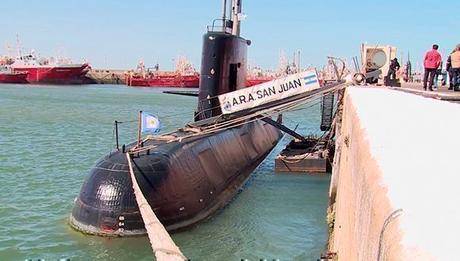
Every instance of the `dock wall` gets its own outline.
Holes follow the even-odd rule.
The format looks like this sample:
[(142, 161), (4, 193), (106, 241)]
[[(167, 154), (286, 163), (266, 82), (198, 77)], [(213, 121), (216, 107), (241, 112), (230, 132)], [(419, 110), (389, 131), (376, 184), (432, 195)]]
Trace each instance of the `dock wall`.
[(128, 70), (106, 69), (92, 69), (87, 73), (86, 77), (93, 82), (99, 84), (126, 84), (126, 80), (128, 72)]
[(336, 142), (336, 153), (330, 191), (330, 200), (334, 215), (333, 228), (329, 242), (329, 251), (337, 254), (337, 260), (453, 260), (460, 230), (456, 224), (460, 218), (457, 189), (460, 179), (460, 171), (457, 163), (460, 156), (460, 117), (460, 105), (381, 88), (348, 87), (345, 93), (343, 104), (342, 121)]

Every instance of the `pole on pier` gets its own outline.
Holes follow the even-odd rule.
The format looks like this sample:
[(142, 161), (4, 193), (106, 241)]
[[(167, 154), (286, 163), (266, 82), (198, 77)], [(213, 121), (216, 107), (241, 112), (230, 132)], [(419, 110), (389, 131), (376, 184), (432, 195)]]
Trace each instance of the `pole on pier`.
[(119, 150), (119, 143), (118, 128), (118, 122), (119, 121), (115, 120), (115, 128), (116, 144), (116, 149)]
[(138, 135), (137, 146), (140, 146), (141, 144), (142, 127), (142, 111), (139, 111), (138, 122)]
[(126, 153), (130, 175), (136, 200), (144, 223), (146, 228), (151, 246), (157, 261), (181, 261), (188, 260), (176, 245), (149, 205), (140, 188), (137, 182), (132, 165), (130, 154)]

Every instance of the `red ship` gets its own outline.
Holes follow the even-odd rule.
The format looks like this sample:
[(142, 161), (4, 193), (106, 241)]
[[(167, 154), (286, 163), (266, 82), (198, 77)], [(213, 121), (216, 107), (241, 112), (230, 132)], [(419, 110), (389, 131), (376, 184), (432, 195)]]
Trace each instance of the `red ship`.
[(6, 71), (0, 71), (0, 83), (27, 83), (27, 73), (10, 72)]
[(175, 72), (160, 72), (158, 63), (153, 69), (154, 70), (148, 69), (146, 70), (143, 62), (141, 61), (138, 66), (136, 73), (130, 73), (127, 78), (127, 85), (130, 86), (155, 87), (170, 87), (193, 88), (199, 88), (199, 80), (200, 76), (193, 67), (193, 65), (184, 57), (179, 57), (177, 60)]
[(162, 75), (158, 75), (152, 74), (147, 77), (137, 76), (128, 76), (128, 85), (131, 86), (154, 87), (171, 87), (194, 88), (199, 88), (199, 74), (188, 75), (176, 74), (172, 74), (170, 75), (166, 74)]
[(74, 64), (67, 61), (51, 60), (45, 59), (39, 60), (32, 54), (24, 56), (19, 56), (11, 66), (14, 72), (19, 73), (27, 73), (26, 81), (30, 83), (43, 84), (80, 84), (84, 83), (86, 74), (90, 68), (87, 63)]
[(259, 67), (255, 67), (249, 66), (248, 70), (247, 71), (246, 83), (246, 87), (249, 87), (267, 82), (275, 79), (276, 78), (274, 73), (266, 70), (264, 70)]
[(274, 79), (274, 77), (268, 76), (265, 76), (261, 77), (248, 77), (246, 80), (246, 87), (249, 87), (260, 84), (270, 81)]

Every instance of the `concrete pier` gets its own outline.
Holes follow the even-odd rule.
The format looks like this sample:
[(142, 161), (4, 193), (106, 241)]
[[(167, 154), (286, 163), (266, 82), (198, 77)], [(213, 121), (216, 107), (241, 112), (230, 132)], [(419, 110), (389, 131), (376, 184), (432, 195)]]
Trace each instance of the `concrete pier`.
[(458, 187), (460, 180), (460, 171), (458, 167), (458, 159), (460, 155), (460, 140), (457, 136), (460, 132), (460, 105), (386, 88), (364, 87), (348, 87), (344, 97), (342, 122), (336, 142), (336, 153), (331, 183), (330, 196), (332, 211), (328, 217), (332, 231), (329, 243), (329, 251), (335, 253), (337, 260), (456, 260), (460, 230), (457, 223), (460, 218)]
[(92, 69), (87, 73), (86, 77), (95, 83), (100, 84), (126, 84), (126, 82), (127, 76), (129, 72), (128, 70), (106, 69)]
[(409, 93), (416, 94), (424, 97), (433, 98), (441, 100), (460, 102), (460, 92), (451, 90), (448, 90), (448, 86), (440, 86), (436, 89), (433, 91), (424, 91), (423, 88), (423, 84), (421, 83), (402, 83), (400, 88), (397, 87), (392, 89), (403, 91)]

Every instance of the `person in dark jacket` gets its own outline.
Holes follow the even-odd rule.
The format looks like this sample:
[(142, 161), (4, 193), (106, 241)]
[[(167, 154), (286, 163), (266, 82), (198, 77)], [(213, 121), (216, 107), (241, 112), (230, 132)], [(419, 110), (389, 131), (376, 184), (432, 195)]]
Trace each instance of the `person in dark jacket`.
[(399, 70), (400, 66), (399, 62), (398, 62), (397, 58), (393, 58), (395, 59), (391, 60), (387, 77), (388, 80), (393, 79), (391, 80), (396, 80), (396, 71)]
[(438, 80), (440, 75), (442, 75), (442, 65), (443, 67), (442, 60), (441, 62), (435, 73), (433, 81), (433, 85), (432, 87), (433, 89), (437, 89), (438, 87)]
[(452, 69), (451, 67), (452, 74), (452, 78), (454, 91), (460, 91), (460, 45), (459, 43), (456, 47), (454, 52), (452, 53), (451, 54), (451, 63)]
[[(449, 86), (448, 90), (453, 90), (453, 86), (452, 69), (451, 71), (452, 67), (451, 60), (451, 55), (449, 55), (446, 62), (446, 70), (448, 74), (449, 78)], [(452, 53), (454, 52), (453, 50)]]

